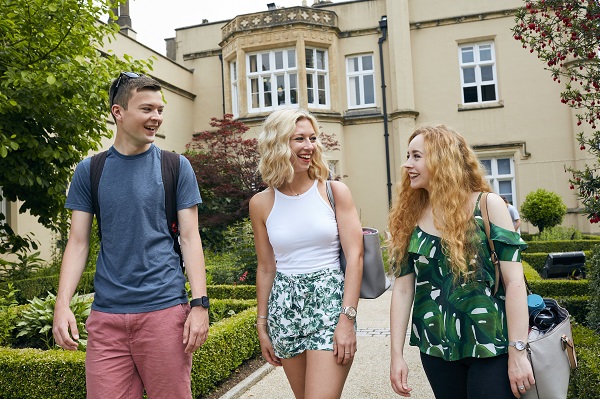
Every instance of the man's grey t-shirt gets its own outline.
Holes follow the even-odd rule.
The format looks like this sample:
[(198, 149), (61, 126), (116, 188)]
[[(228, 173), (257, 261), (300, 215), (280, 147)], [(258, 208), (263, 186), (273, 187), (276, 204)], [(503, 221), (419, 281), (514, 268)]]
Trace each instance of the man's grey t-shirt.
[[(112, 146), (109, 150), (99, 184), (98, 193), (102, 224), (102, 238), (94, 282), (95, 295), (92, 309), (110, 313), (138, 313), (159, 310), (187, 302), (185, 279), (180, 266), (179, 256), (174, 251), (172, 238), (167, 226), (161, 168), (161, 150), (153, 145), (146, 152), (132, 156), (126, 156), (119, 153)], [(90, 157), (78, 164), (68, 193), (66, 208), (93, 214), (91, 195)], [(201, 200), (196, 178), (188, 160), (180, 155), (180, 172), (177, 187), (177, 211), (198, 205)]]

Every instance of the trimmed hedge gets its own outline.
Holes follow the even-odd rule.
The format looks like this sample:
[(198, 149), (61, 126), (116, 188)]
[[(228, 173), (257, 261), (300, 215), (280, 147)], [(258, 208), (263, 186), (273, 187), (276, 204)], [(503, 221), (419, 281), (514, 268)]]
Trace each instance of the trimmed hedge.
[(578, 367), (572, 371), (568, 395), (568, 399), (595, 399), (600, 398), (600, 336), (592, 330), (583, 326), (576, 324), (572, 324), (573, 337), (578, 361)]
[(244, 300), (256, 299), (256, 287), (253, 285), (208, 285), (207, 288), (207, 295), (212, 299), (246, 299)]
[(225, 379), (246, 360), (251, 358), (260, 353), (260, 345), (254, 325), (256, 321), (256, 307), (245, 311), (236, 316), (224, 320), (212, 326), (207, 341), (193, 356), (192, 381), (192, 394), (195, 399), (206, 394), (216, 387), (219, 382)]
[(559, 241), (528, 241), (527, 243), (528, 247), (525, 253), (544, 253), (563, 252), (586, 251), (592, 250), (596, 245), (600, 244), (597, 240), (563, 240)]
[[(15, 298), (19, 304), (27, 304), (29, 300), (35, 297), (45, 297), (49, 291), (55, 295), (57, 292), (59, 275), (48, 276), (14, 281), (12, 286), (19, 291), (15, 294)], [(209, 298), (224, 299), (228, 298), (235, 299), (256, 299), (256, 290), (254, 285), (214, 285), (207, 287)], [(94, 292), (94, 270), (83, 274), (76, 291), (81, 295)], [(4, 282), (0, 284), (0, 289), (8, 289), (8, 282)]]
[[(85, 399), (85, 353), (61, 350), (13, 349), (0, 347), (0, 398), (23, 399)], [(210, 326), (208, 339), (203, 346), (194, 353), (192, 372), (192, 395), (197, 398), (207, 393), (230, 374), (246, 360), (252, 358), (261, 351), (254, 324), (256, 319), (256, 307), (252, 307)]]
[[(59, 279), (59, 275), (54, 275), (48, 276), (13, 281), (13, 287), (19, 291), (15, 294), (15, 298), (19, 304), (27, 304), (29, 300), (35, 297), (46, 297), (47, 293), (50, 292), (56, 295)], [(94, 291), (93, 280), (95, 271), (93, 271), (83, 273), (76, 291), (80, 294), (86, 294)], [(0, 289), (6, 290), (8, 287), (8, 282), (0, 283)]]

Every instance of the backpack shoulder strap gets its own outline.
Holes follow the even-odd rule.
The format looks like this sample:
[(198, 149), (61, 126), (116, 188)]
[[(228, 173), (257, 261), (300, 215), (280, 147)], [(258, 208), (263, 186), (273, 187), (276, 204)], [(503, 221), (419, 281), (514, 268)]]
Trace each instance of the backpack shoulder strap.
[(98, 235), (100, 239), (102, 238), (101, 229), (101, 220), (99, 203), (98, 198), (98, 194), (99, 182), (103, 171), (104, 165), (109, 151), (103, 151), (92, 156), (90, 164), (91, 193), (93, 211), (97, 220), (98, 231)]
[(165, 198), (165, 205), (166, 217), (169, 231), (174, 241), (174, 248), (176, 252), (180, 257), (180, 262), (183, 268), (183, 259), (181, 254), (181, 250), (178, 239), (179, 235), (179, 231), (177, 213), (177, 188), (180, 166), (180, 155), (176, 153), (161, 149), (161, 169)]

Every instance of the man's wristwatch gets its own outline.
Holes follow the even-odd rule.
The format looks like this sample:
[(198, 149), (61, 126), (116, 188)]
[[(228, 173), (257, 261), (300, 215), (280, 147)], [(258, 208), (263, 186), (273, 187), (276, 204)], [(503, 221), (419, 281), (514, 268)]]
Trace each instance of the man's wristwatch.
[(193, 307), (201, 306), (202, 307), (208, 309), (210, 305), (209, 300), (210, 299), (206, 296), (202, 296), (202, 297), (194, 299), (190, 301), (190, 306)]
[(515, 347), (517, 350), (521, 351), (525, 350), (528, 346), (528, 344), (520, 340), (518, 340), (514, 342), (509, 342), (508, 345), (511, 346)]
[(356, 308), (352, 307), (353, 306), (342, 307), (341, 314), (347, 315), (345, 316), (350, 320), (355, 320), (357, 313), (357, 312)]

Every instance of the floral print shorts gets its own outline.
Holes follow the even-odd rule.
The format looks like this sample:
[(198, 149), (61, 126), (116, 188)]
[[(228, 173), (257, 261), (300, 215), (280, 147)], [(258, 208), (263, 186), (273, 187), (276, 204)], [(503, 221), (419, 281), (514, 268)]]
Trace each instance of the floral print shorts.
[(297, 355), (307, 350), (333, 350), (333, 335), (341, 312), (344, 286), (344, 275), (340, 269), (327, 269), (311, 273), (288, 275), (277, 272), (273, 284), (268, 303), (268, 321), (269, 333), (276, 356), (286, 359)]

